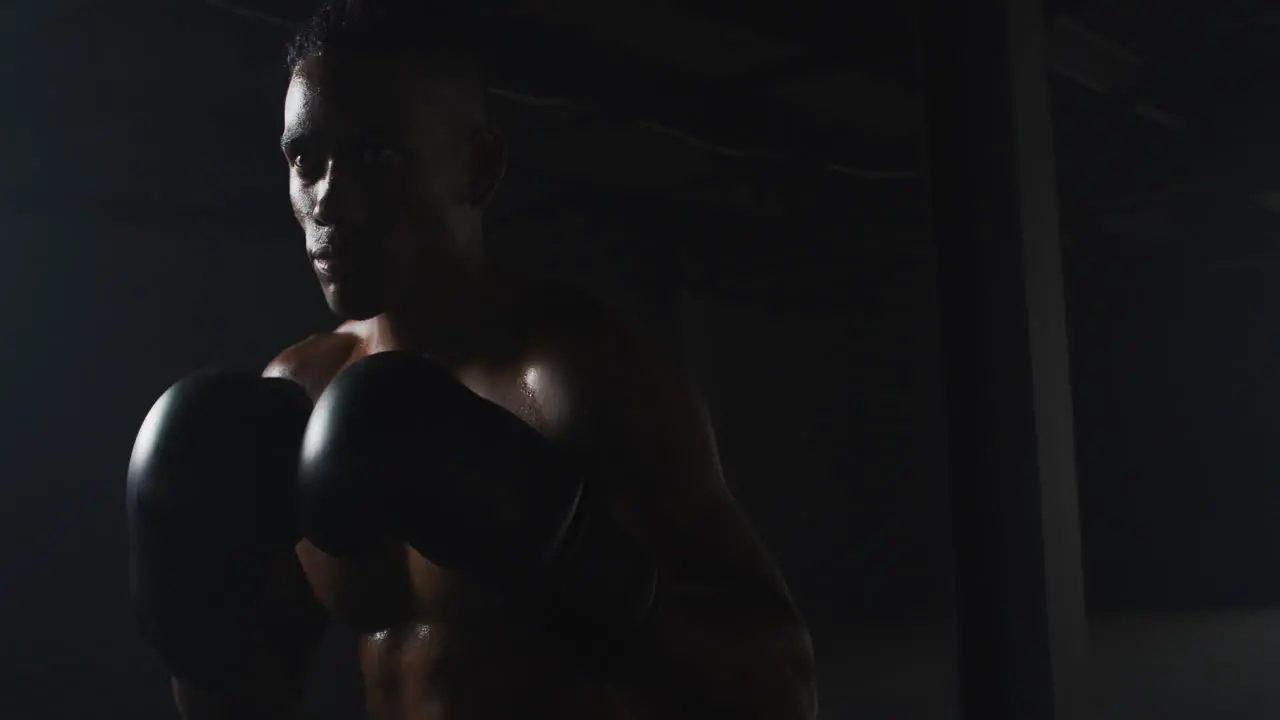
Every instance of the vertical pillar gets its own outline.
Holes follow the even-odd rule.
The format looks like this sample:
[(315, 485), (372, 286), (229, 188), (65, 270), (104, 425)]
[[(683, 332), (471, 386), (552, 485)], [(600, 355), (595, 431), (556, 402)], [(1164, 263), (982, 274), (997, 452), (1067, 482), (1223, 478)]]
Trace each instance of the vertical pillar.
[(936, 240), (955, 557), (961, 710), (967, 720), (1073, 720), (1083, 717), (1086, 631), (1065, 314), (1046, 57), (1046, 27), (1041, 0), (923, 0), (921, 42), (927, 102), (927, 131), (933, 230)]

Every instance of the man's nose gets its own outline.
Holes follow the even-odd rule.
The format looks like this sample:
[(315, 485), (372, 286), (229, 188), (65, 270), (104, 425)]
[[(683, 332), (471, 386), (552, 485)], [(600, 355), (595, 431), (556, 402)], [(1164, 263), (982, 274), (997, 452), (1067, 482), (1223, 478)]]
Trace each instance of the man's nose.
[(316, 223), (325, 226), (362, 223), (364, 219), (366, 202), (363, 193), (355, 176), (345, 165), (331, 159), (327, 164), (324, 176), (315, 184), (316, 198), (312, 217)]

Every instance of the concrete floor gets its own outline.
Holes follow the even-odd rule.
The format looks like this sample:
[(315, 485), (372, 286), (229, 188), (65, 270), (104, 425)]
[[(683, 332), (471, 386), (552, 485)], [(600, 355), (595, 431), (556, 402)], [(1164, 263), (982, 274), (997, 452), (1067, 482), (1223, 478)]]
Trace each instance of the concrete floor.
[[(1104, 616), (1091, 618), (1091, 720), (1179, 720), (1242, 719), (1275, 720), (1280, 717), (1280, 609), (1263, 611), (1150, 616)], [(958, 717), (954, 697), (955, 667), (950, 633), (942, 626), (901, 625), (851, 630), (836, 644), (833, 637), (822, 644), (821, 719), (826, 720), (947, 720)]]

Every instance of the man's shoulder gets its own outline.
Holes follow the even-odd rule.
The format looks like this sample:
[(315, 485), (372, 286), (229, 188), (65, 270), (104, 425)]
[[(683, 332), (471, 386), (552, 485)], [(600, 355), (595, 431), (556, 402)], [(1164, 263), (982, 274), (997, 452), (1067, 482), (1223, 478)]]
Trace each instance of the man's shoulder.
[(345, 324), (331, 331), (314, 334), (284, 349), (264, 369), (263, 376), (287, 379), (300, 383), (315, 398), (336, 374), (351, 361), (359, 351), (361, 345), (359, 336)]
[(675, 379), (681, 364), (671, 348), (658, 341), (653, 329), (635, 312), (620, 304), (611, 302), (582, 288), (566, 285), (541, 285), (530, 291), (522, 311), (527, 319), (534, 359), (548, 363), (576, 380), (596, 386), (630, 382), (645, 376), (660, 375)]
[(640, 332), (640, 326), (627, 310), (581, 287), (557, 283), (540, 283), (521, 288), (518, 306), (524, 328), (536, 354), (548, 359), (548, 355), (562, 361), (600, 361), (602, 355), (619, 350), (622, 345), (636, 342)]
[(558, 341), (591, 342), (628, 337), (632, 339), (644, 334), (646, 329), (636, 313), (622, 304), (614, 302), (579, 285), (559, 282), (541, 281), (520, 286), (517, 294), (518, 304), (526, 325), (537, 336)]

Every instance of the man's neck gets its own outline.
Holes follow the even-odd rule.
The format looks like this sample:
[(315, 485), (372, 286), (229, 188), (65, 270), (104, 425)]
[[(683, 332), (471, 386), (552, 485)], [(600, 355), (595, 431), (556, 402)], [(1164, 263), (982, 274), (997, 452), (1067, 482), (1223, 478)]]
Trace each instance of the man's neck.
[(373, 318), (374, 333), (380, 344), (432, 356), (448, 364), (465, 361), (492, 342), (492, 334), (502, 323), (504, 303), (498, 284), (488, 271), (476, 269), (465, 277), (456, 276), (444, 283), (436, 283), (401, 307)]

